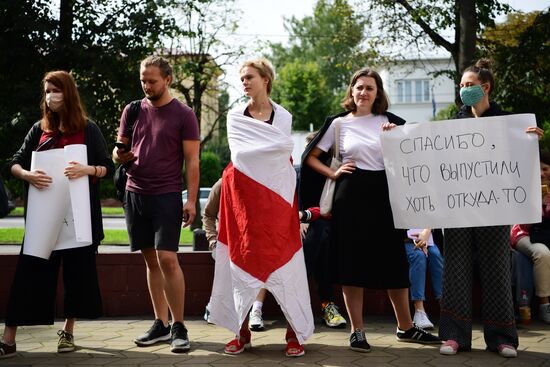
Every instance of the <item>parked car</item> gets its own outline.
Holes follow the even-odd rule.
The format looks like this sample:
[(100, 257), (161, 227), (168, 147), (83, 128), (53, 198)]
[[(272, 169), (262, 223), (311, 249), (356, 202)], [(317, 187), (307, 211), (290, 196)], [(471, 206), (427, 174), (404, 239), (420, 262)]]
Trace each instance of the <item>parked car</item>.
[[(202, 216), (203, 211), (210, 193), (211, 189), (210, 187), (202, 187), (199, 189), (199, 193), (198, 197), (200, 205), (200, 215)], [(182, 191), (182, 200), (184, 204), (187, 200), (187, 190)]]

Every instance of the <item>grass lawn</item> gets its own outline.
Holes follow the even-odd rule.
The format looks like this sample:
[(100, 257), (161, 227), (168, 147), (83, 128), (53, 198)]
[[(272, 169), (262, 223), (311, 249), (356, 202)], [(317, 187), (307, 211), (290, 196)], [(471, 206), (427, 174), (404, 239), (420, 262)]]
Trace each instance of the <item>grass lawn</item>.
[[(0, 228), (0, 244), (21, 244), (24, 233), (24, 228)], [(129, 242), (127, 232), (125, 229), (104, 229), (105, 238), (101, 243), (107, 245), (114, 244), (128, 244)], [(193, 241), (193, 233), (188, 229), (186, 228), (181, 230), (180, 241), (180, 245), (191, 245)]]
[(122, 207), (102, 207), (102, 214), (105, 215), (119, 215), (124, 216), (124, 212)]
[[(117, 215), (124, 216), (123, 208), (121, 207), (102, 207), (102, 214), (105, 215)], [(24, 213), (23, 207), (17, 207), (9, 213), (9, 216), (13, 217), (18, 216), (23, 216), (23, 211)]]

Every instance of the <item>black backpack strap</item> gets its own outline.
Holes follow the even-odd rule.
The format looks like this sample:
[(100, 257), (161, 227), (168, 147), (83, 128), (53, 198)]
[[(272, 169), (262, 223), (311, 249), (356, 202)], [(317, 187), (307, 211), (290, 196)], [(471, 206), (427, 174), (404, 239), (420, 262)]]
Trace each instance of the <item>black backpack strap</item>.
[(128, 113), (128, 117), (126, 134), (129, 138), (129, 145), (131, 145), (131, 143), (133, 132), (134, 125), (139, 115), (141, 103), (141, 100), (135, 100), (130, 103), (130, 105)]

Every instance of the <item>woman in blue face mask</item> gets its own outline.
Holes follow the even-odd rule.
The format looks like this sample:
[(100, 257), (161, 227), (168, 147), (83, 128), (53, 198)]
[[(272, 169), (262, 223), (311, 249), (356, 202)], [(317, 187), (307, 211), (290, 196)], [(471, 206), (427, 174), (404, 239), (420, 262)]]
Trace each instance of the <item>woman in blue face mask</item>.
[[(506, 226), (495, 226), (445, 229), (445, 261), (439, 335), (445, 342), (440, 348), (440, 353), (446, 355), (454, 355), (460, 350), (470, 350), (472, 335), (472, 290), (475, 261), (481, 287), (482, 313), (484, 338), (488, 349), (508, 358), (517, 356), (518, 338), (515, 322), (511, 288), (510, 261), (510, 227)], [(473, 66), (466, 69), (462, 76), (460, 86), (460, 96), (464, 105), (454, 118), (475, 118), (511, 114), (502, 110), (498, 104), (488, 99), (494, 85), (494, 79), (488, 59), (481, 59)], [(525, 132), (536, 134), (540, 137), (544, 131), (534, 125)]]

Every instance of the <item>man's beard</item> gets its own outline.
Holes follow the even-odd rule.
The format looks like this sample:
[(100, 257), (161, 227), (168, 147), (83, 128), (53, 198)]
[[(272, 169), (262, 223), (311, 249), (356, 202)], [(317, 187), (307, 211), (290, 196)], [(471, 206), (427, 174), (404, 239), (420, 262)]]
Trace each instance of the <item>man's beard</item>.
[(163, 95), (159, 94), (154, 94), (156, 95), (147, 96), (146, 94), (146, 98), (151, 101), (158, 101), (161, 97)]

